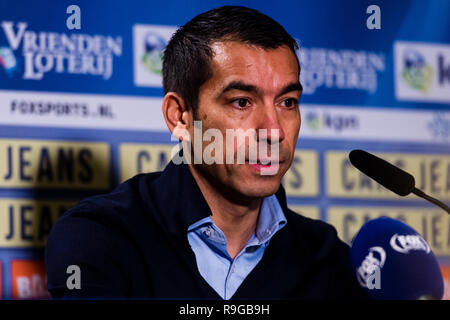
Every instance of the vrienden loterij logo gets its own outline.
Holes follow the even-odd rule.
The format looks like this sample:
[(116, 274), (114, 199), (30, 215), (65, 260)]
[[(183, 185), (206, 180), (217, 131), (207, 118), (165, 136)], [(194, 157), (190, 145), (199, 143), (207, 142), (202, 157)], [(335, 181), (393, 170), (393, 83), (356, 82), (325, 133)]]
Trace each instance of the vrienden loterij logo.
[(113, 71), (113, 58), (122, 56), (122, 38), (118, 36), (93, 35), (76, 33), (72, 34), (29, 30), (27, 22), (2, 21), (0, 25), (7, 42), (8, 48), (1, 44), (0, 59), (6, 72), (10, 74), (17, 65), (16, 60), (19, 56), (23, 56), (23, 79), (32, 80), (42, 80), (45, 74), (50, 72), (59, 73), (99, 76), (106, 80), (112, 77)]
[(313, 94), (319, 89), (356, 90), (372, 94), (376, 92), (378, 88), (379, 75), (385, 72), (385, 57), (383, 53), (362, 50), (338, 49), (333, 49), (316, 47), (310, 48), (299, 46), (300, 48), (297, 53), (301, 66), (301, 70), (300, 79), (303, 86), (303, 94)]

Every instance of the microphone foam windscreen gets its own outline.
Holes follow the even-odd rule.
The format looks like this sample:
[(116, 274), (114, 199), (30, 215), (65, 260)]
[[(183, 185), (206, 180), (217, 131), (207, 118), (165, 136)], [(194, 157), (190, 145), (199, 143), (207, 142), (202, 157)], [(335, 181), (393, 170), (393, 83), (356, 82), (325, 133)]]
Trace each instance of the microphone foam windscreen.
[(383, 217), (368, 221), (360, 230), (353, 240), (351, 248), (351, 257), (360, 285), (365, 288), (369, 296), (378, 300), (414, 300), (429, 297), (436, 299), (441, 299), (444, 291), (442, 275), (437, 261), (427, 242), (413, 229), (401, 221), (386, 217)]
[(395, 193), (401, 196), (405, 196), (411, 193), (415, 186), (415, 181), (413, 176), (401, 169), (393, 165), (388, 162), (362, 150), (352, 150), (349, 155), (350, 162), (359, 170), (385, 187)]

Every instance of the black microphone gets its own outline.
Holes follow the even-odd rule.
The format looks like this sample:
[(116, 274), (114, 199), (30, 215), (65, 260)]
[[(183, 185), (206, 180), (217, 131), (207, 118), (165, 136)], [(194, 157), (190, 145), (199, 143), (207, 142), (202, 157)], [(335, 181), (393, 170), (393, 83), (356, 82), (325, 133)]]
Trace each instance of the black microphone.
[(386, 188), (401, 196), (408, 196), (411, 192), (427, 200), (443, 209), (450, 214), (450, 208), (440, 201), (426, 194), (415, 187), (415, 180), (413, 176), (407, 172), (382, 159), (362, 150), (352, 150), (349, 155), (350, 162), (359, 170)]

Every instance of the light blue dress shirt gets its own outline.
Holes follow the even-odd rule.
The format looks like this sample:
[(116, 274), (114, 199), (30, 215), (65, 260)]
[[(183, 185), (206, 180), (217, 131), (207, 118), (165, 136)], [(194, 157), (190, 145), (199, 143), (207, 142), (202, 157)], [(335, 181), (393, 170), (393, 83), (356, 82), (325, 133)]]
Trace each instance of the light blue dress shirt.
[(256, 230), (248, 241), (244, 248), (232, 259), (227, 251), (227, 243), (225, 235), (214, 223), (210, 217), (203, 218), (188, 227), (188, 240), (192, 249), (195, 254), (198, 269), (201, 275), (207, 282), (223, 299), (227, 300), (231, 298), (243, 281), (258, 263), (261, 259), (266, 248), (272, 236), (284, 226), (287, 222), (280, 205), (275, 195), (263, 198)]

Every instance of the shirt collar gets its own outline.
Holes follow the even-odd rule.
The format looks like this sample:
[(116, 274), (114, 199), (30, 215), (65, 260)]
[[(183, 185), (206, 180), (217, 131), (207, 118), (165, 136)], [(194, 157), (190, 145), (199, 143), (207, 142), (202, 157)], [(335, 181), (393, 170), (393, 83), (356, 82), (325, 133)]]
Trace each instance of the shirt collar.
[[(262, 202), (259, 216), (255, 233), (259, 244), (266, 242), (279, 230), (287, 223), (287, 221), (280, 205), (275, 195), (271, 195), (271, 196), (264, 198)], [(194, 231), (210, 225), (212, 224), (215, 225), (211, 218), (212, 217), (207, 217), (191, 224), (188, 228), (188, 232)]]
[[(149, 211), (160, 224), (164, 228), (173, 236), (187, 241), (185, 236), (189, 226), (198, 221), (212, 215), (211, 211), (188, 167), (188, 165), (183, 163), (178, 165), (170, 161), (162, 173), (152, 174), (146, 174), (146, 179), (144, 179), (139, 187), (143, 198), (149, 207)], [(276, 194), (272, 196), (274, 200), (269, 200), (268, 205), (263, 200), (263, 207), (275, 208), (280, 207), (282, 213), (287, 211), (286, 194), (281, 184)], [(262, 224), (269, 226), (272, 220), (279, 221), (280, 214), (276, 213), (271, 219), (260, 219)]]
[(273, 236), (273, 234), (283, 227), (287, 222), (287, 221), (280, 205), (275, 195), (271, 195), (271, 196), (264, 198), (261, 207), (260, 213), (256, 230), (256, 235), (260, 243), (266, 242), (268, 240)]
[(196, 230), (196, 229), (211, 225), (212, 224), (214, 224), (210, 216), (208, 216), (196, 222), (195, 222), (188, 227), (188, 232)]

